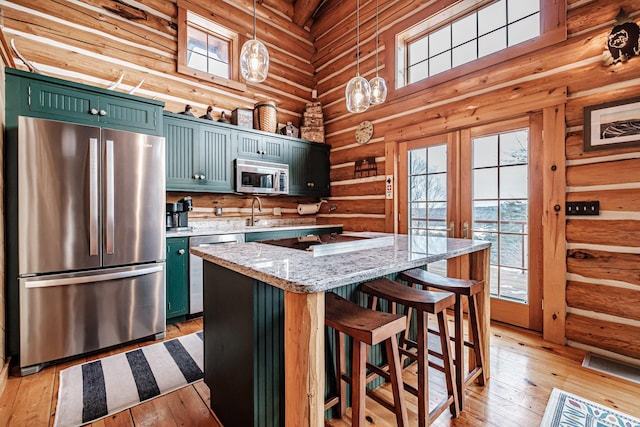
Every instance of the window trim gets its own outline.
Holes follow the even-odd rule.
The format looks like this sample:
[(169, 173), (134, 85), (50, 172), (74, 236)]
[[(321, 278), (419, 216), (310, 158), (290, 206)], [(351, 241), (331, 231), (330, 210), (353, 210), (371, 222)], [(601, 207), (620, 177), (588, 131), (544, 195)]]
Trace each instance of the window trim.
[(210, 21), (221, 28), (227, 28), (218, 23), (202, 16), (198, 11), (185, 8), (179, 2), (178, 7), (178, 34), (177, 57), (177, 72), (216, 84), (225, 87), (242, 91), (246, 91), (246, 85), (240, 81), (239, 65), (238, 61), (240, 49), (241, 36), (229, 29), (227, 34), (220, 34), (231, 41), (231, 48), (229, 53), (230, 75), (229, 79), (207, 73), (197, 69), (187, 66), (187, 56), (188, 52), (187, 45), (187, 19), (188, 11)]
[(490, 4), (496, 0), (473, 0), (471, 7), (459, 8), (460, 0), (440, 0), (420, 13), (413, 16), (393, 26), (382, 35), (385, 47), (384, 58), (384, 63), (393, 65), (384, 69), (385, 73), (384, 77), (389, 83), (389, 94), (388, 99), (392, 100), (401, 98), (432, 87), (529, 53), (539, 50), (567, 39), (566, 16), (566, 2), (559, 0), (541, 0), (541, 35), (537, 37), (499, 51), (411, 84), (398, 88), (397, 73), (400, 52), (404, 50), (403, 42), (400, 38), (400, 34), (408, 35), (402, 40), (406, 40), (416, 36), (420, 31), (411, 32), (412, 28), (427, 20), (431, 19), (440, 14), (444, 15), (439, 27), (443, 26), (475, 10)]

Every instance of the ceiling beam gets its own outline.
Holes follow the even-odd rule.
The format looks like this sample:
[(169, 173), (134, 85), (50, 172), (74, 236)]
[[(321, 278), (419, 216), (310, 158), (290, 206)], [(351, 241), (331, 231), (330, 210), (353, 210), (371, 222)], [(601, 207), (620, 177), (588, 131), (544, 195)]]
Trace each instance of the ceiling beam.
[(292, 20), (294, 23), (301, 27), (303, 27), (316, 10), (318, 7), (322, 0), (296, 0)]

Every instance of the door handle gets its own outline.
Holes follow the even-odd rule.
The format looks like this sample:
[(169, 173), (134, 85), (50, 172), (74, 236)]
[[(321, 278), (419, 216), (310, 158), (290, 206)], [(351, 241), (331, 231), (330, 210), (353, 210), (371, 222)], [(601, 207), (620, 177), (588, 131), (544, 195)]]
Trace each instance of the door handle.
[(106, 222), (105, 226), (106, 230), (106, 254), (114, 254), (114, 215), (115, 211), (114, 204), (114, 140), (106, 140), (106, 154), (105, 158), (106, 174)]
[(98, 197), (99, 193), (98, 178), (98, 138), (90, 138), (89, 141), (90, 158), (89, 173), (89, 187), (90, 191), (89, 198), (89, 252), (89, 256), (98, 256), (98, 236), (99, 232), (98, 217), (99, 216), (98, 209)]
[(469, 239), (469, 225), (467, 221), (464, 221), (463, 226), (463, 238), (465, 239)]
[(454, 222), (452, 221), (449, 222), (449, 227), (445, 230), (448, 232), (448, 236), (449, 238), (453, 238), (454, 236), (454, 228), (455, 230)]

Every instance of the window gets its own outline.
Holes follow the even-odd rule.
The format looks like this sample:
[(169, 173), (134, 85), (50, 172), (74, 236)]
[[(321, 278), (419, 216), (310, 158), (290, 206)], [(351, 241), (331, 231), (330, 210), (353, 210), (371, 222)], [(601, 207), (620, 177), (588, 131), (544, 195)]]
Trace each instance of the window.
[(238, 35), (234, 32), (189, 10), (179, 7), (178, 50), (178, 71), (193, 76), (227, 86), (236, 87), (241, 84), (237, 82), (238, 78), (237, 61), (238, 55)]
[(232, 47), (232, 40), (226, 37), (219, 35), (220, 31), (220, 27), (210, 21), (208, 21), (190, 12), (187, 12), (187, 66), (204, 72), (228, 79), (230, 76), (230, 71), (229, 52)]
[(529, 221), (528, 177), (528, 151), (529, 141), (528, 128), (497, 134), (477, 137), (472, 139), (472, 238), (492, 242), (491, 253), (491, 296), (527, 303), (528, 299)]
[[(446, 80), (447, 71), (457, 69), (455, 76), (476, 70), (479, 66), (484, 67), (508, 58), (504, 56), (492, 59), (486, 58), (508, 49), (510, 53), (519, 54), (535, 48), (557, 41), (558, 36), (566, 37), (564, 18), (560, 21), (557, 17), (563, 12), (548, 5), (550, 0), (463, 0), (415, 24), (396, 33), (396, 45), (397, 49), (395, 87), (400, 88), (414, 84), (436, 76), (440, 77), (434, 84)], [(486, 59), (481, 63), (474, 63), (482, 58)], [(533, 42), (526, 46), (521, 46), (525, 42)], [(469, 66), (462, 71), (464, 65)]]

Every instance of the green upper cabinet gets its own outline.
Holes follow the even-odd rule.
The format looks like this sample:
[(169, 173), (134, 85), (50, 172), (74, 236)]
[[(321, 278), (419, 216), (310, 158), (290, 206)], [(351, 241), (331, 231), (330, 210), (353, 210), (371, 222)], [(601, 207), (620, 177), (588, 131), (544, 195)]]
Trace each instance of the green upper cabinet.
[(162, 107), (164, 103), (131, 95), (26, 72), (7, 68), (7, 85), (15, 85), (16, 89), (8, 92), (7, 102), (15, 102), (14, 109), (9, 113), (84, 124), (100, 126), (128, 131), (139, 132), (161, 136)]
[(231, 129), (207, 123), (202, 123), (202, 119), (196, 119), (165, 112), (163, 122), (166, 141), (166, 182), (167, 190), (174, 191), (233, 192), (233, 180), (232, 133)]
[(289, 161), (288, 159), (290, 178), (290, 186), (289, 195), (306, 195), (322, 197), (326, 197), (330, 195), (330, 174), (329, 154), (330, 146), (321, 144), (304, 141), (291, 141), (289, 144)]
[(231, 131), (227, 129), (223, 129), (202, 125), (200, 129), (200, 138), (199, 151), (198, 155), (202, 163), (200, 170), (201, 170), (203, 175), (202, 179), (207, 187), (213, 192), (232, 192), (234, 188), (233, 176), (234, 172), (233, 162), (231, 150), (232, 150)]
[(247, 131), (238, 130), (236, 134), (237, 157), (241, 158), (261, 160), (282, 163), (286, 162), (286, 151), (287, 145), (281, 137), (264, 135)]

